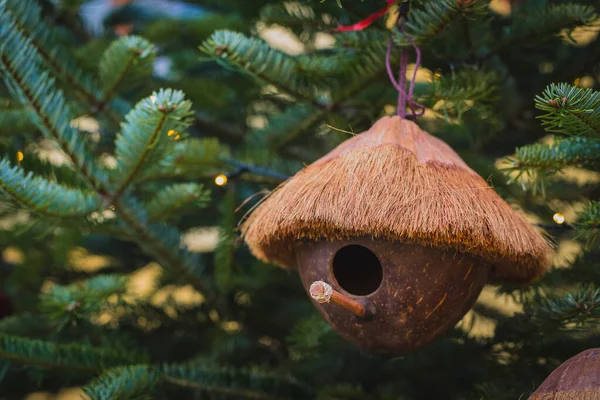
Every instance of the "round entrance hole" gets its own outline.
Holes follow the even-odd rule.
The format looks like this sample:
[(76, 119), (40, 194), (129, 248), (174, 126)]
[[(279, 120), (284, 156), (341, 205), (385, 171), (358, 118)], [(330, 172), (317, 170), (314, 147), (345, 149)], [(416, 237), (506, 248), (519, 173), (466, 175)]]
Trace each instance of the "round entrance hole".
[(332, 272), (339, 285), (347, 292), (354, 295), (364, 296), (375, 292), (381, 284), (383, 277), (383, 273), (381, 263), (375, 254), (367, 248), (359, 245), (349, 245), (339, 249), (334, 258), (332, 268)]

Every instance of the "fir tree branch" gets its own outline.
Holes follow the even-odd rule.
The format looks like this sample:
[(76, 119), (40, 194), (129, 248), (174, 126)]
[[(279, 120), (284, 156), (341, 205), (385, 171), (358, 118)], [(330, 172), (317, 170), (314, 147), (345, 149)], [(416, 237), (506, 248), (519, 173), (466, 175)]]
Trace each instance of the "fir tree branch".
[(312, 7), (298, 3), (288, 2), (282, 2), (274, 4), (267, 4), (260, 10), (260, 21), (268, 25), (277, 25), (289, 27), (299, 27), (304, 28), (308, 27), (322, 29), (333, 28), (337, 26), (337, 21), (334, 16), (329, 15), (325, 19), (323, 15), (317, 15)]
[(478, 115), (484, 120), (492, 112), (488, 110), (498, 99), (498, 90), (499, 76), (493, 71), (487, 71), (468, 69), (463, 69), (441, 77), (433, 82), (429, 93), (423, 101), (424, 105), (432, 107), (436, 111), (443, 113), (447, 118), (454, 117), (462, 119), (464, 113), (473, 108), (479, 110)]
[[(267, 178), (271, 181), (282, 181), (288, 179), (287, 175), (274, 171), (242, 162), (232, 158), (228, 147), (220, 143), (216, 138), (190, 139), (169, 143), (165, 150), (165, 156), (160, 162), (157, 168), (150, 168), (146, 174), (140, 179), (144, 181), (165, 180), (183, 178), (213, 179), (216, 173), (205, 173), (206, 167), (213, 167), (220, 171), (229, 167), (234, 167), (240, 174), (247, 173), (260, 177)], [(243, 180), (253, 181), (253, 178), (249, 178), (244, 174)]]
[(165, 145), (176, 133), (169, 136), (169, 132), (182, 132), (190, 123), (191, 103), (184, 100), (183, 92), (168, 90), (162, 90), (139, 102), (133, 110), (126, 115), (126, 121), (123, 125), (121, 133), (117, 137), (115, 145), (120, 181), (113, 197), (119, 197), (140, 174), (144, 167), (158, 162), (163, 156), (164, 152), (168, 151)]
[(45, 159), (40, 158), (37, 154), (29, 152), (24, 152), (24, 158), (20, 161), (19, 166), (26, 172), (30, 172), (51, 182), (59, 184), (66, 187), (80, 190), (82, 187), (86, 187), (86, 182), (82, 177), (80, 173), (67, 164), (59, 165), (55, 165)]
[[(330, 68), (336, 71), (335, 76), (329, 79), (328, 85), (331, 91), (332, 103), (328, 108), (316, 108), (308, 104), (300, 104), (288, 107), (284, 112), (269, 119), (266, 127), (253, 131), (248, 141), (250, 145), (259, 147), (266, 143), (273, 150), (281, 149), (305, 132), (314, 128), (324, 121), (333, 113), (339, 111), (344, 103), (384, 76), (385, 72), (384, 57), (388, 38), (379, 31), (370, 30), (355, 32), (347, 32), (336, 35), (337, 42), (334, 56), (326, 57), (325, 61), (319, 61), (319, 57), (299, 58), (301, 64), (308, 68), (307, 72), (323, 68), (327, 69), (328, 62), (334, 65)], [(360, 54), (355, 54), (355, 48), (362, 48)]]
[(143, 362), (146, 358), (142, 356), (101, 348), (76, 344), (64, 345), (12, 336), (0, 332), (0, 359), (7, 359), (18, 363), (44, 367), (77, 370), (87, 372), (96, 372), (108, 367), (112, 367), (136, 362)]
[(273, 171), (263, 168), (248, 164), (232, 159), (224, 159), (224, 162), (228, 164), (236, 167), (243, 172), (248, 172), (248, 173), (268, 178), (271, 178), (279, 181), (283, 181), (287, 180), (290, 176)]
[(315, 127), (325, 120), (329, 114), (326, 110), (316, 109), (310, 105), (302, 104), (288, 107), (283, 113), (274, 116), (269, 119), (265, 127), (252, 132), (248, 143), (254, 146), (265, 143), (272, 149), (278, 149), (283, 147), (288, 143), (303, 133)]
[(2, 45), (0, 55), (0, 68), (4, 73), (4, 78), (7, 85), (11, 90), (23, 103), (29, 105), (28, 110), (32, 119), (44, 134), (58, 142), (61, 148), (80, 172), (85, 180), (94, 188), (98, 189), (108, 181), (105, 172), (96, 167), (92, 154), (76, 130), (70, 125), (71, 117), (71, 110), (65, 102), (63, 93), (54, 87), (54, 80), (45, 72), (41, 70), (39, 54), (29, 41), (22, 36), (12, 20), (7, 18), (8, 13), (3, 12), (6, 5), (6, 0), (1, 0), (0, 5), (0, 41)]
[(511, 27), (506, 30), (507, 34), (490, 53), (492, 54), (496, 53), (500, 50), (514, 45), (518, 43), (525, 43), (529, 45), (538, 44), (555, 36), (566, 30), (568, 36), (577, 27), (594, 24), (597, 19), (597, 15), (593, 6), (574, 3), (564, 3), (562, 4), (550, 4), (541, 10), (537, 9), (535, 13), (527, 14), (518, 14), (514, 16)]
[(150, 221), (155, 221), (161, 219), (166, 220), (175, 214), (182, 213), (191, 208), (204, 208), (209, 204), (211, 191), (205, 189), (203, 185), (195, 183), (183, 183), (181, 184), (173, 184), (161, 189), (145, 206), (148, 213), (148, 217)]
[(18, 206), (47, 217), (62, 218), (69, 218), (84, 217), (101, 208), (103, 201), (94, 193), (85, 193), (76, 189), (67, 188), (39, 177), (35, 177), (30, 173), (26, 174), (21, 168), (11, 166), (9, 161), (0, 159), (0, 188), (4, 195)]
[[(374, 81), (385, 76), (385, 56), (389, 40), (388, 34), (378, 31), (347, 32), (338, 34), (337, 39), (339, 43), (334, 50), (339, 53), (341, 62), (337, 69), (341, 72), (331, 79), (328, 86), (331, 90), (332, 104), (329, 108), (333, 111), (338, 111), (340, 104), (356, 94)], [(358, 54), (350, 55), (356, 52), (356, 48), (362, 49)], [(397, 57), (393, 56), (392, 61)]]
[(558, 140), (551, 144), (535, 144), (521, 147), (517, 149), (514, 156), (509, 159), (512, 165), (508, 172), (517, 171), (522, 173), (528, 171), (543, 171), (551, 174), (556, 172), (567, 166), (576, 166), (587, 167), (593, 169), (597, 168), (600, 162), (600, 140), (582, 137), (575, 137), (562, 140)]
[(324, 348), (330, 348), (333, 344), (335, 334), (330, 325), (320, 317), (316, 316), (311, 316), (296, 323), (286, 339), (289, 349), (291, 358), (296, 361), (304, 360), (314, 358), (318, 358)]
[[(291, 108), (282, 115), (275, 118), (271, 121), (276, 130), (279, 125), (286, 127), (284, 136), (277, 136), (275, 148), (282, 147), (302, 132), (315, 126), (321, 122), (344, 101), (358, 92), (381, 76), (384, 71), (383, 57), (385, 53), (385, 45), (382, 34), (377, 33), (374, 41), (372, 35), (356, 32), (340, 34), (338, 40), (341, 44), (337, 55), (330, 57), (301, 56), (294, 58), (280, 54), (265, 44), (232, 32), (224, 31), (215, 33), (200, 49), (216, 57), (227, 57), (227, 65), (234, 65), (254, 76), (258, 73), (278, 73), (269, 83), (279, 87), (281, 82), (296, 82), (293, 88), (306, 86), (305, 81), (313, 81), (320, 82), (316, 78), (325, 68), (336, 72), (337, 77), (326, 85), (324, 80), (317, 86), (322, 89), (328, 86), (331, 90), (334, 103), (325, 107), (321, 104), (310, 102), (313, 107), (306, 105)], [(343, 46), (356, 45), (358, 41), (363, 49), (359, 55), (349, 56), (349, 51)], [(229, 49), (227, 42), (234, 46), (231, 57), (224, 55), (225, 48)], [(297, 98), (299, 94), (292, 90), (285, 89), (288, 93)], [(294, 124), (289, 123), (292, 117), (298, 122)], [(260, 71), (251, 65), (261, 65)], [(298, 100), (307, 100), (301, 96)], [(289, 129), (292, 125), (296, 129)]]
[(158, 383), (160, 375), (158, 369), (154, 367), (145, 365), (137, 365), (114, 368), (108, 370), (82, 388), (83, 392), (93, 400), (128, 400), (150, 392), (154, 386)]
[(532, 317), (532, 321), (538, 325), (549, 323), (561, 328), (566, 328), (572, 323), (580, 325), (591, 320), (600, 317), (600, 289), (588, 288), (573, 293), (569, 293), (563, 296), (556, 298), (552, 296), (547, 296), (542, 299), (538, 299)]
[[(360, 79), (347, 85), (334, 93), (334, 102), (329, 109), (312, 109), (312, 112), (308, 109), (299, 106), (291, 109), (280, 116), (274, 117), (270, 123), (273, 128), (267, 128), (268, 137), (271, 141), (273, 150), (279, 150), (283, 148), (303, 133), (317, 126), (325, 120), (331, 113), (336, 111), (343, 106), (344, 102), (348, 101), (355, 96), (382, 77), (386, 69), (382, 64), (379, 69), (375, 68), (371, 70)], [(295, 119), (297, 123), (288, 125), (286, 129), (281, 129), (285, 124), (285, 119), (290, 123), (290, 119)], [(292, 125), (295, 129), (288, 129)]]
[(133, 86), (141, 79), (151, 74), (156, 55), (156, 50), (153, 45), (143, 38), (136, 36), (127, 36), (114, 41), (111, 45), (104, 53), (100, 61), (99, 68), (100, 77), (104, 87), (102, 97), (99, 104), (97, 106), (99, 111), (108, 102), (120, 86)]
[(6, 136), (25, 133), (35, 133), (38, 129), (36, 125), (30, 121), (27, 109), (21, 107), (19, 108), (0, 108), (0, 135)]
[(184, 276), (189, 277), (190, 283), (204, 295), (209, 303), (213, 301), (214, 295), (200, 278), (201, 273), (198, 257), (188, 252), (180, 242), (180, 233), (174, 228), (165, 224), (150, 224), (144, 209), (132, 198), (122, 196), (114, 202), (115, 212), (121, 217), (125, 229), (136, 242), (159, 262), (169, 266)]
[(541, 336), (548, 332), (568, 331), (582, 328), (585, 324), (596, 323), (600, 317), (600, 289), (589, 287), (580, 289), (563, 295), (557, 296), (549, 293), (535, 292), (531, 298), (526, 302), (524, 311), (501, 322), (497, 331), (497, 339), (504, 341), (514, 340), (513, 336), (517, 334), (518, 340), (530, 340)]
[[(464, 1), (448, 0), (441, 0), (433, 2), (426, 2), (422, 8), (418, 8), (411, 10), (406, 21), (406, 30), (408, 35), (418, 44), (424, 44), (436, 36), (445, 28), (462, 15), (467, 15), (471, 18), (476, 17), (481, 17), (489, 13), (488, 5), (489, 1), (485, 0)], [(401, 32), (397, 32), (397, 40), (403, 45), (408, 45), (411, 43), (406, 40)]]
[(579, 237), (586, 240), (588, 246), (592, 245), (597, 239), (600, 232), (600, 201), (592, 201), (585, 206), (585, 207), (582, 211), (578, 213), (578, 219), (575, 225), (576, 230), (579, 232)]
[(227, 368), (218, 368), (202, 365), (186, 364), (188, 365), (171, 365), (163, 367), (163, 377), (166, 381), (175, 385), (222, 395), (236, 396), (240, 398), (262, 400), (288, 400), (312, 398), (312, 391), (298, 381), (288, 376), (265, 372), (258, 370), (238, 370)]
[(236, 125), (224, 121), (220, 121), (210, 115), (200, 112), (196, 112), (193, 122), (193, 126), (201, 131), (209, 132), (218, 137), (224, 136), (237, 141), (241, 140), (246, 133)]
[(148, 167), (139, 178), (139, 182), (148, 182), (156, 180), (172, 180), (211, 179), (223, 169), (228, 166), (224, 160), (230, 156), (229, 148), (221, 143), (216, 138), (191, 138), (183, 140), (167, 142), (164, 147), (163, 159), (153, 165), (149, 163)]
[[(536, 107), (546, 113), (538, 117), (542, 120), (542, 124), (548, 132), (554, 132), (574, 136), (549, 145), (543, 144), (535, 144), (518, 148), (514, 156), (507, 158), (510, 166), (504, 169), (505, 174), (513, 175), (510, 181), (521, 180), (527, 183), (535, 193), (540, 192), (544, 196), (549, 182), (549, 178), (567, 166), (578, 166), (595, 170), (598, 168), (600, 143), (596, 138), (600, 135), (600, 93), (592, 90), (579, 88), (564, 83), (549, 85), (541, 96), (536, 96)], [(523, 180), (524, 175), (531, 179)]]
[(252, 38), (248, 38), (241, 34), (224, 30), (216, 32), (201, 45), (200, 49), (225, 67), (232, 67), (275, 87), (301, 101), (309, 102), (318, 108), (327, 108), (327, 105), (321, 103), (315, 99), (318, 91), (319, 83), (316, 79), (309, 79), (297, 73), (299, 67), (297, 62), (294, 58), (272, 48), (263, 41)]
[(214, 367), (206, 365), (185, 364), (164, 365), (166, 366), (135, 365), (110, 369), (83, 387), (83, 392), (93, 400), (122, 400), (129, 399), (149, 393), (158, 384), (162, 381), (178, 386), (200, 391), (214, 395), (257, 400), (303, 400), (312, 397), (312, 391), (296, 380), (288, 376), (254, 370), (239, 370)]
[[(136, 237), (143, 248), (163, 262), (182, 272), (190, 275), (195, 287), (205, 289), (204, 285), (194, 272), (197, 261), (187, 252), (179, 248), (179, 235), (170, 227), (167, 232), (152, 226), (147, 226), (145, 216), (140, 220), (135, 212), (124, 203), (120, 195), (135, 177), (141, 164), (148, 162), (148, 149), (153, 144), (148, 141), (148, 131), (132, 124), (144, 122), (144, 118), (169, 113), (175, 118), (169, 118), (163, 123), (176, 128), (185, 126), (189, 108), (189, 103), (183, 101), (181, 92), (163, 91), (156, 94), (156, 104), (152, 105), (151, 99), (146, 99), (138, 109), (130, 113), (122, 135), (117, 140), (117, 155), (127, 168), (117, 191), (110, 186), (105, 172), (97, 168), (91, 153), (75, 128), (71, 127), (71, 111), (65, 103), (62, 93), (53, 87), (53, 81), (46, 72), (41, 71), (39, 65), (39, 56), (33, 47), (14, 29), (11, 21), (6, 21), (5, 14), (0, 14), (0, 39), (2, 39), (2, 51), (0, 55), (0, 66), (5, 72), (5, 79), (8, 85), (29, 108), (33, 118), (44, 133), (57, 141), (86, 181), (103, 196), (114, 199), (115, 210), (128, 227), (128, 231)], [(138, 149), (130, 159), (125, 158), (131, 149)], [(156, 129), (156, 135), (159, 139), (163, 129)], [(5, 4), (5, 0), (1, 0), (0, 7)]]
[(219, 207), (221, 218), (219, 233), (219, 239), (214, 252), (215, 265), (214, 276), (216, 285), (221, 293), (228, 293), (230, 289), (231, 279), (233, 273), (235, 245), (235, 231), (236, 227), (235, 214), (235, 185), (227, 191), (227, 192), (222, 202)]
[[(163, 132), (163, 128), (167, 119), (167, 114), (163, 112), (158, 119), (158, 121), (154, 120), (154, 128), (149, 131), (144, 129), (144, 133), (150, 132), (145, 143), (135, 143), (132, 147), (139, 147), (139, 145), (143, 146), (142, 152), (136, 153), (128, 149), (127, 153), (133, 154), (137, 154), (137, 160), (134, 164), (130, 166), (130, 171), (124, 176), (115, 193), (115, 197), (119, 197), (133, 181), (142, 170), (143, 163), (150, 164), (146, 162), (155, 147), (155, 143), (160, 137)], [(121, 158), (121, 162), (130, 162), (131, 160), (124, 154)], [(126, 145), (125, 140), (122, 140), (123, 148)], [(136, 127), (133, 124), (129, 126)]]
[[(93, 111), (99, 110), (103, 107), (101, 90), (94, 78), (81, 71), (77, 66), (75, 61), (68, 52), (57, 44), (55, 38), (56, 32), (42, 20), (40, 7), (32, 0), (3, 0), (4, 5), (0, 5), (0, 14), (14, 23), (13, 29), (19, 30), (24, 39), (28, 39), (46, 65), (54, 71), (56, 75), (69, 82), (69, 87), (73, 88), (80, 98), (93, 107)], [(119, 118), (111, 111), (106, 114), (114, 124), (118, 124)], [(55, 49), (51, 52), (45, 50), (50, 48)]]
[(64, 324), (75, 319), (89, 319), (96, 313), (100, 312), (106, 305), (110, 297), (122, 295), (126, 292), (127, 279), (124, 275), (101, 275), (94, 277), (82, 282), (78, 282), (68, 285), (54, 285), (47, 293), (43, 293), (40, 297), (40, 301), (39, 310), (53, 321), (60, 320)]
[(552, 84), (546, 88), (541, 96), (536, 96), (535, 102), (536, 108), (546, 113), (539, 117), (542, 121), (542, 126), (549, 132), (561, 133), (566, 135), (581, 136), (600, 136), (600, 93), (593, 90), (574, 87), (566, 83)]
[(45, 335), (51, 330), (50, 325), (41, 315), (29, 313), (18, 313), (20, 314), (7, 317), (0, 320), (0, 333), (13, 336), (26, 336), (30, 335), (35, 337), (39, 331)]
[(215, 138), (191, 138), (183, 141), (171, 142), (167, 150), (163, 161), (161, 161), (161, 166), (164, 169), (179, 167), (186, 165), (193, 165), (196, 169), (200, 166), (220, 166), (224, 164), (223, 160), (230, 157), (230, 150), (228, 146), (222, 144)]

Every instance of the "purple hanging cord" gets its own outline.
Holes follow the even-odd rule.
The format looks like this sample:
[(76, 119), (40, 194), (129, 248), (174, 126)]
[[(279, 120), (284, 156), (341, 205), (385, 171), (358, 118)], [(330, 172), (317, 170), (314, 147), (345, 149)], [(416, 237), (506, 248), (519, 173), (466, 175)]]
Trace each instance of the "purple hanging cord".
[(425, 108), (424, 106), (414, 101), (413, 96), (415, 83), (417, 72), (421, 62), (421, 53), (419, 48), (411, 37), (406, 32), (403, 18), (400, 25), (405, 38), (409, 41), (416, 53), (416, 60), (412, 78), (410, 82), (408, 94), (406, 92), (406, 75), (408, 60), (408, 52), (403, 48), (400, 55), (400, 68), (397, 82), (391, 67), (391, 53), (393, 46), (393, 38), (390, 39), (386, 53), (386, 69), (390, 80), (398, 92), (398, 100), (397, 115), (403, 119), (406, 119), (406, 112), (407, 104), (411, 111), (411, 116), (415, 118), (424, 114)]

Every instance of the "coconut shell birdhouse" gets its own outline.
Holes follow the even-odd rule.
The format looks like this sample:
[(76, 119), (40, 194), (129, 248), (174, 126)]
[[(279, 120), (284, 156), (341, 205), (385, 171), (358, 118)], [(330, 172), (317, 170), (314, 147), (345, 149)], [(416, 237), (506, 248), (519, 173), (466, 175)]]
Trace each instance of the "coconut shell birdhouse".
[(409, 352), (426, 345), (455, 325), (473, 305), (486, 283), (502, 281), (526, 283), (541, 275), (549, 264), (550, 246), (540, 233), (507, 203), (444, 142), (422, 130), (413, 122), (396, 116), (380, 118), (368, 131), (354, 136), (286, 181), (258, 205), (242, 226), (243, 236), (253, 254), (260, 259), (289, 269), (297, 268), (304, 286), (322, 315), (344, 338), (365, 350), (382, 351), (398, 354)]
[(530, 400), (600, 400), (600, 349), (589, 349), (567, 360), (551, 373), (530, 398)]

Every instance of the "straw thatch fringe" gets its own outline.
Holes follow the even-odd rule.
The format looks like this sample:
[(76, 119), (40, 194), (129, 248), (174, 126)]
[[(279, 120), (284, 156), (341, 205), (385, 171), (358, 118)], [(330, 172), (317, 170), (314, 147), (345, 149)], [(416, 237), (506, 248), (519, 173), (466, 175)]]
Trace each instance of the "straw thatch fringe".
[(287, 268), (295, 266), (294, 242), (304, 239), (341, 239), (363, 236), (392, 240), (416, 242), (425, 246), (448, 248), (479, 256), (494, 265), (493, 280), (528, 281), (540, 275), (547, 267), (549, 260), (549, 245), (539, 233), (520, 215), (507, 204), (444, 143), (422, 131), (412, 122), (391, 118), (380, 121), (369, 131), (346, 141), (320, 160), (301, 171), (278, 188), (258, 206), (243, 225), (242, 232), (252, 252), (259, 258)]

